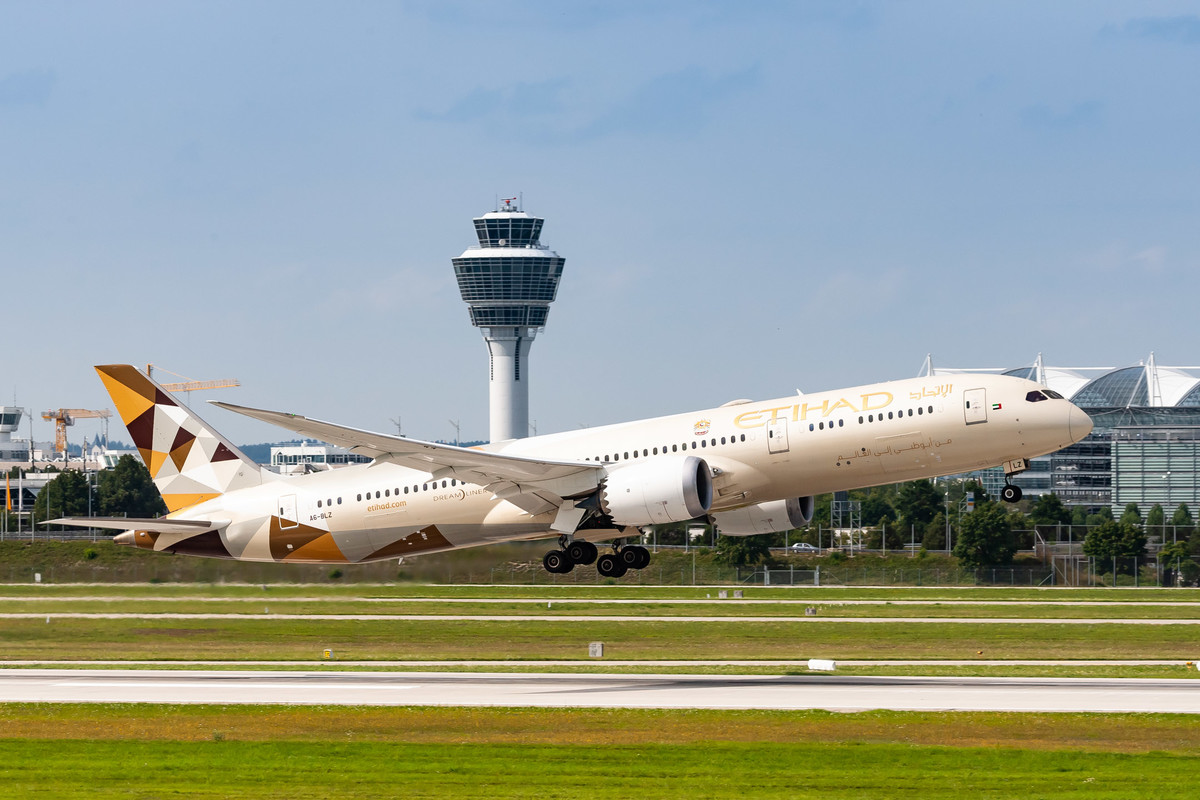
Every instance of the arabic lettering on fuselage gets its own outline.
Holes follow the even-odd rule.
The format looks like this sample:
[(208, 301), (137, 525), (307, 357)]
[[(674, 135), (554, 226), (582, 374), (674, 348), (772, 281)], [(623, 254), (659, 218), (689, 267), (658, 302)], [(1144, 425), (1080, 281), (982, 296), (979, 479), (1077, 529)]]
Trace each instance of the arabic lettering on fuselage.
[(953, 384), (943, 384), (930, 387), (924, 387), (919, 391), (910, 392), (910, 399), (915, 400), (920, 400), (924, 398), (937, 397), (949, 397), (952, 392)]

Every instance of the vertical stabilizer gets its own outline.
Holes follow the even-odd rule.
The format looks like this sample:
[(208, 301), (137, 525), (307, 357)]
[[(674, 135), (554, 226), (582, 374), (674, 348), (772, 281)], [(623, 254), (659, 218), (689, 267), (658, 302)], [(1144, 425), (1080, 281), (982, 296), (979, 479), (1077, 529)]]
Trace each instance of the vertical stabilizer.
[(95, 366), (169, 510), (173, 512), (201, 503), (231, 490), (260, 485), (263, 480), (261, 468), (143, 373), (129, 365)]

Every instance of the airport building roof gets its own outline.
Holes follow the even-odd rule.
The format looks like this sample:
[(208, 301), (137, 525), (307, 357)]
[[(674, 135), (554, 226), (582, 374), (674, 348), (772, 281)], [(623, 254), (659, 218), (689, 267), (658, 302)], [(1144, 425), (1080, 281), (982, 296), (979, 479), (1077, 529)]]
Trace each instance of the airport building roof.
[(946, 375), (976, 373), (1005, 374), (1032, 380), (1058, 392), (1083, 409), (1145, 408), (1200, 408), (1200, 367), (1158, 365), (1152, 352), (1147, 359), (1125, 367), (1058, 367), (1045, 365), (1041, 354), (1029, 365), (1013, 368), (973, 368), (967, 369), (935, 367), (931, 356), (927, 356), (920, 375)]

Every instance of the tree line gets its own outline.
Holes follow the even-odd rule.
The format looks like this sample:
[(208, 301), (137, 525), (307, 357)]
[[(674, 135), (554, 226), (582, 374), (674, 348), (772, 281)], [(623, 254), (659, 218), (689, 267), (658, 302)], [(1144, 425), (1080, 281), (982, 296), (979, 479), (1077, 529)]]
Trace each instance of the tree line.
[[(95, 485), (89, 485), (90, 476), (78, 470), (64, 470), (48, 482), (37, 495), (32, 511), (34, 523), (62, 517), (81, 517), (92, 516), (124, 516), (140, 518), (150, 518), (167, 514), (167, 509), (145, 466), (133, 456), (127, 455), (121, 457), (113, 468), (94, 473)], [(14, 496), (16, 492), (15, 474), (10, 473), (9, 484)], [(10, 519), (9, 530), (15, 525)]]
[[(1180, 504), (1168, 521), (1162, 505), (1156, 503), (1144, 518), (1136, 504), (1128, 505), (1118, 520), (1107, 506), (1092, 510), (1067, 506), (1052, 492), (1011, 506), (989, 496), (977, 480), (943, 481), (938, 484), (922, 480), (849, 492), (849, 498), (859, 504), (863, 546), (872, 550), (902, 550), (912, 546), (929, 551), (946, 551), (949, 536), (950, 551), (965, 568), (1011, 563), (1017, 551), (1033, 549), (1035, 529), (1047, 535), (1062, 527), (1087, 526), (1082, 549), (1088, 557), (1116, 562), (1122, 571), (1131, 572), (1136, 559), (1144, 559), (1152, 534), (1164, 544), (1157, 556), (1165, 571), (1178, 573), (1188, 583), (1200, 580), (1200, 534), (1187, 504)], [(719, 537), (716, 542), (717, 555), (728, 564), (757, 564), (768, 558), (770, 548), (803, 541), (825, 549), (832, 546), (832, 497), (819, 497), (810, 527), (785, 533), (748, 537)], [(671, 544), (670, 535), (658, 528), (658, 541)], [(974, 510), (967, 510), (966, 496), (974, 495)]]

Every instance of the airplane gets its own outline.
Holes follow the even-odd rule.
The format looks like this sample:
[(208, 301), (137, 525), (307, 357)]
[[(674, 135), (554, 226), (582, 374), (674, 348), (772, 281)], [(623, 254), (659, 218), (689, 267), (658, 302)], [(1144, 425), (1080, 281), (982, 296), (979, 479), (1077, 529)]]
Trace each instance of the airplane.
[[(543, 568), (556, 574), (594, 563), (600, 576), (617, 577), (649, 565), (650, 551), (638, 544), (645, 526), (695, 520), (711, 523), (724, 536), (747, 536), (796, 529), (810, 522), (817, 494), (957, 474), (1002, 465), (1008, 478), (1027, 469), (1029, 459), (1080, 442), (1093, 428), (1089, 415), (1057, 393), (1025, 378), (979, 375), (929, 376), (763, 401), (737, 400), (706, 410), (464, 448), (348, 427), (293, 414), (212, 402), (217, 406), (371, 457), (371, 462), (286, 478), (256, 464), (148, 376), (128, 364), (95, 367), (169, 510), (163, 519), (64, 518), (53, 523), (121, 530), (114, 543), (168, 553), (254, 561), (334, 564), (361, 563), (519, 540), (557, 539), (557, 545), (543, 556)], [(1018, 502), (1021, 490), (1006, 480), (1001, 499)]]

